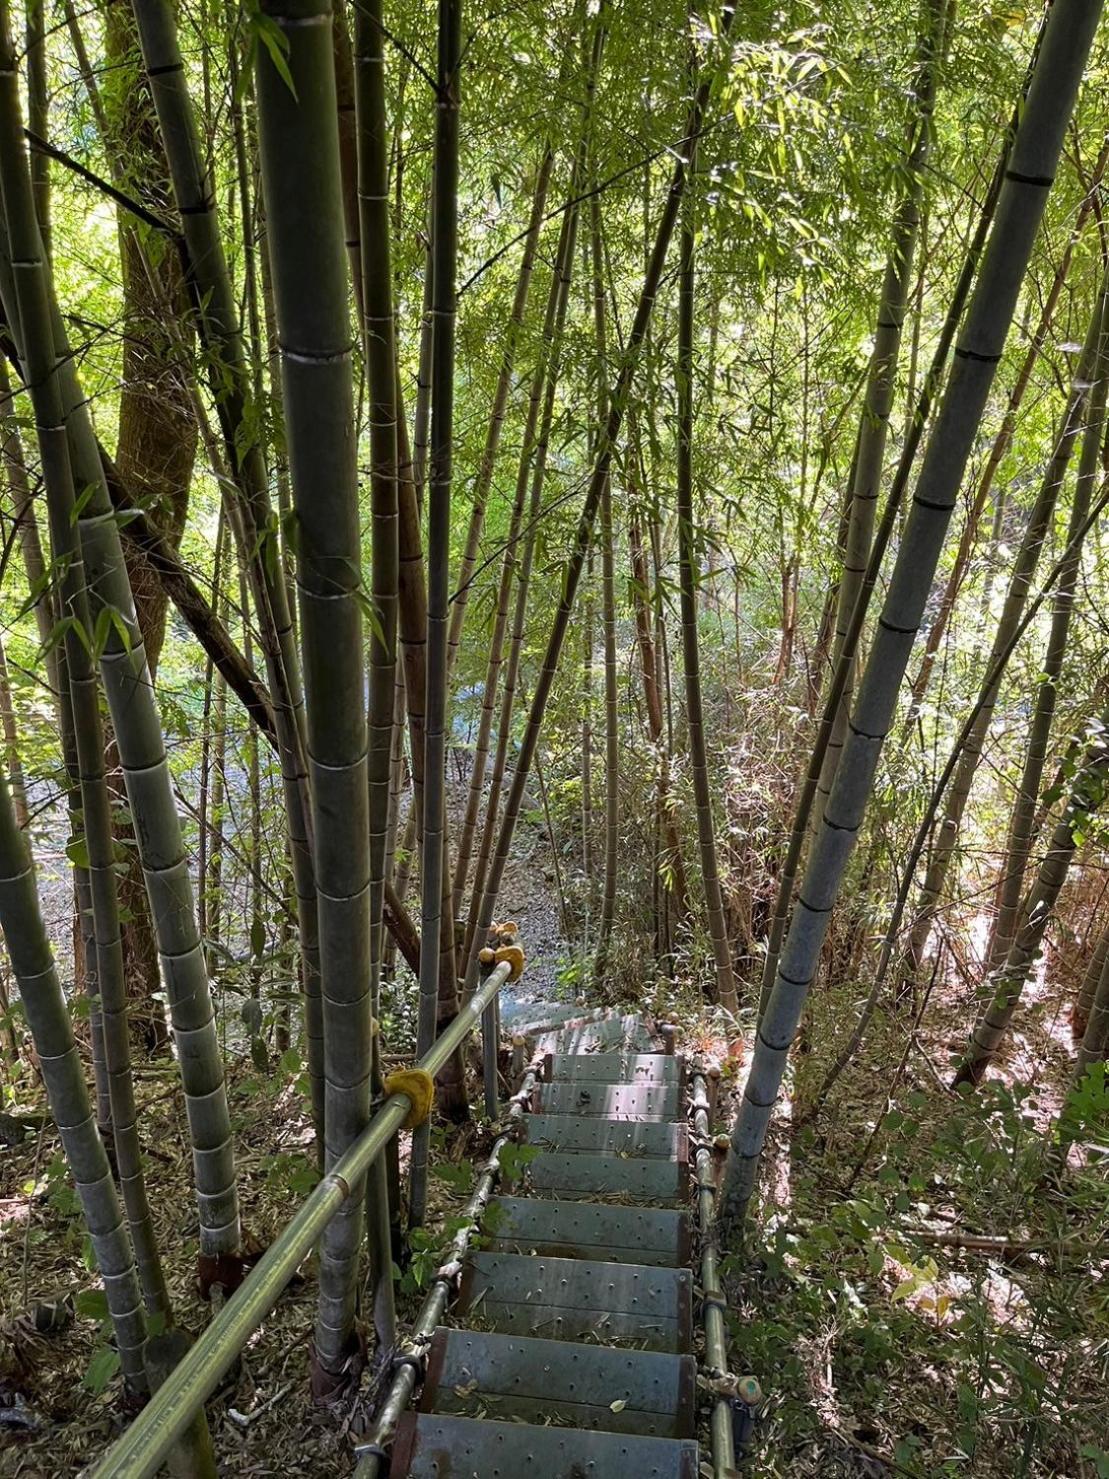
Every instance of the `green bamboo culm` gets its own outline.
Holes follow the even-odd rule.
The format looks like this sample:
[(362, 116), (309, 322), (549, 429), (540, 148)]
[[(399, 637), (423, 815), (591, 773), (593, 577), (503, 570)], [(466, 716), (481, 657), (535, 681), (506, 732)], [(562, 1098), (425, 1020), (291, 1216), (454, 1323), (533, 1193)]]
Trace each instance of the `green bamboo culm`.
[[(77, 700), (71, 708), (69, 691), (57, 693), (71, 741), (77, 749), (92, 878), (88, 898), (97, 901), (97, 958), (89, 963), (103, 981), (115, 964), (117, 993), (123, 991), (110, 828), (95, 682), (85, 642), (89, 637), (83, 571), (73, 532), (72, 481), (50, 321), (48, 273), (35, 215), (31, 177), (23, 145), (18, 82), (7, 3), (0, 3), (0, 169), (6, 221), (14, 248), (9, 257), (5, 236), (4, 304), (8, 323), (19, 326), (20, 349), (26, 332), (32, 360), (22, 359), (32, 389), (41, 456), (50, 499), (56, 558), (63, 573), (56, 614), (83, 621), (85, 631), (71, 630), (52, 670), (60, 683), (65, 680)], [(146, 1330), (134, 1260), (101, 1135), (92, 1112), (67, 1008), (40, 911), (30, 854), (17, 822), (6, 777), (0, 776), (0, 923), (39, 1061), (50, 1105), (82, 1206), (105, 1291), (125, 1381), (136, 1394), (147, 1389), (142, 1359)], [(149, 1307), (165, 1312), (165, 1291), (155, 1250), (145, 1272)], [(117, 1121), (126, 1151), (135, 1115), (125, 1113), (121, 1097)], [(56, 495), (68, 479), (69, 507)], [(81, 731), (73, 725), (74, 710), (86, 720)], [(122, 1158), (121, 1173), (142, 1166)]]
[[(1100, 370), (1105, 298), (1098, 294), (1082, 353), (1077, 361), (1068, 398), (1036, 500), (1028, 513), (986, 666), (987, 677), (980, 692), (977, 717), (964, 745), (948, 793), (943, 818), (935, 837), (902, 967), (908, 979), (919, 973), (957, 847), (963, 819), (992, 722), (1005, 665), (997, 662), (1020, 622), (1043, 548), (1053, 526), (1056, 506), (1083, 426), (1084, 459), (1098, 456), (1104, 405), (1099, 410), (1092, 389), (1098, 382), (1104, 390), (1104, 379)], [(1088, 490), (1092, 473), (1079, 471), (1078, 488)]]
[(760, 1029), (727, 1160), (719, 1214), (725, 1239), (740, 1233), (757, 1184), (759, 1162), (786, 1065), (869, 794), (976, 433), (1004, 345), (1102, 7), (1087, 0), (1057, 0), (1050, 13), (1006, 171), (993, 228), (956, 351), (953, 369), (928, 443), (911, 510), (849, 726), (849, 733), (814, 844)]
[(277, 541), (263, 450), (256, 431), (258, 418), (251, 367), (246, 353), (234, 289), (220, 233), (214, 184), (207, 164), (179, 48), (173, 6), (166, 0), (135, 0), (134, 9), (144, 63), (164, 144), (196, 300), (198, 327), (208, 352), (209, 381), (238, 498), (228, 505), (235, 518), (257, 612), (277, 736), (297, 910), (309, 1077), (318, 1150), (322, 1146), (324, 1105), (322, 1008), (320, 1003), (317, 908), (311, 844), (309, 790), (304, 760), (303, 706), (299, 662), (281, 557), (271, 557), (267, 541)]
[[(516, 561), (515, 546), (522, 518), (523, 500), (518, 476), (498, 589), (495, 622), (483, 689), (483, 697), (465, 812), (457, 840), (452, 888), (452, 911), (456, 919), (460, 914), (485, 781), (496, 692), (502, 664), (504, 638), (507, 625), (507, 603)], [(482, 458), (476, 479), (471, 529), (478, 525), (477, 547), (484, 515), (484, 501), (478, 513), (478, 493), (485, 500), (491, 482), (515, 359), (515, 352), (538, 246), (554, 156), (549, 146), (544, 153), (536, 182), (520, 274)], [(457, 652), (473, 568), (467, 568), (465, 554), (450, 621), (448, 662), (451, 667)], [(530, 394), (523, 445), (527, 450), (533, 438), (535, 393)], [(550, 317), (548, 312), (540, 345), (540, 359), (547, 340)]]
[(1100, 292), (1101, 332), (1100, 361), (1095, 367), (1080, 462), (1072, 498), (1067, 541), (1068, 557), (1055, 591), (1049, 633), (1029, 727), (1024, 762), (1013, 803), (997, 897), (997, 907), (987, 953), (987, 970), (995, 970), (1006, 958), (1017, 924), (1029, 857), (1033, 845), (1040, 792), (1081, 568), (1082, 545), (1078, 534), (1087, 518), (1097, 472), (1106, 408), (1106, 377), (1109, 372), (1109, 269), (1107, 265)]
[[(619, 783), (619, 714), (618, 663), (611, 474), (604, 481), (599, 506), (599, 537), (600, 541), (605, 737), (604, 858), (601, 905), (594, 956), (594, 971), (604, 990), (609, 958), (609, 946), (615, 920), (618, 887), (620, 808)], [(590, 201), (590, 247), (595, 344), (598, 366), (597, 425), (603, 425), (606, 418), (609, 363), (600, 197), (595, 193)]]
[[(527, 513), (520, 553), (516, 553), (519, 530), (507, 540), (501, 578), (516, 571), (516, 595), (498, 719), (497, 742), (488, 787), (488, 798), (474, 866), (462, 955), (466, 967), (482, 944), (476, 931), (483, 890), (491, 855), (507, 763), (525, 632), (528, 598), (554, 412), (555, 396), (561, 370), (561, 350), (574, 264), (579, 208), (576, 204), (565, 210), (550, 284), (538, 360), (534, 369), (518, 463), (513, 515), (527, 497)], [(570, 197), (573, 201), (580, 172), (576, 168), (571, 174)], [(477, 765), (482, 736), (479, 732), (479, 747), (474, 756)]]
[[(849, 512), (834, 624), (833, 665), (846, 650), (852, 613), (864, 580), (873, 535), (903, 324), (907, 310), (921, 212), (920, 208), (932, 130), (932, 119), (940, 54), (943, 48), (946, 0), (925, 0), (920, 35), (921, 61), (914, 91), (909, 143), (905, 161), (905, 188), (894, 219), (890, 252), (885, 266), (849, 490)], [(830, 791), (844, 742), (852, 694), (852, 662), (827, 745), (813, 815), (818, 817)]]
[(1096, 972), (1091, 969), (1093, 991), (1090, 997), (1087, 1022), (1074, 1067), (1073, 1087), (1078, 1088), (1090, 1068), (1097, 1062), (1105, 1062), (1109, 1048), (1109, 929), (1103, 933), (1092, 959), (1101, 966)]
[(990, 980), (990, 1000), (975, 1027), (965, 1057), (955, 1076), (954, 1084), (980, 1084), (1012, 1021), (1079, 844), (1092, 816), (1103, 803), (1109, 787), (1109, 712), (1093, 725), (1081, 766), (1073, 782), (1065, 808), (1053, 830), (1049, 845), (1022, 906), (1020, 921), (1005, 959)]
[[(578, 589), (592, 541), (593, 530), (653, 310), (690, 173), (695, 166), (697, 147), (716, 74), (715, 66), (707, 66), (701, 76), (686, 117), (682, 144), (675, 154), (672, 174), (653, 242), (635, 312), (610, 390), (606, 420), (598, 435), (589, 484), (562, 579), (562, 590), (541, 664), (486, 882), (474, 936), (476, 945), (492, 923), (550, 693), (553, 686)], [(466, 992), (476, 988), (479, 969), (478, 951), (472, 947), (466, 966)], [(736, 12), (730, 3), (722, 9), (718, 41), (727, 42)]]
[[(14, 410), (14, 399), (6, 359), (0, 366), (0, 424), (3, 430), (3, 462), (12, 500), (12, 516), (18, 535), (28, 587), (38, 593), (33, 605), (48, 689), (53, 696), (63, 765), (67, 778), (67, 805), (71, 835), (82, 835), (80, 775), (65, 645), (56, 640), (59, 616), (52, 581), (48, 578), (32, 493)], [(89, 1008), (89, 1032), (98, 1127), (105, 1140), (113, 1134), (111, 1096), (99, 983), (97, 955), (92, 925), (92, 895), (88, 868), (78, 861), (73, 870), (74, 905), (77, 912), (81, 956), (85, 967), (83, 985)], [(0, 253), (7, 301), (3, 306), (3, 317), (11, 316), (15, 327), (4, 325), (16, 348), (23, 342), (18, 332), (19, 310), (6, 244), (6, 223), (0, 233), (4, 246)], [(26, 803), (13, 768), (10, 774), (18, 815)]]
[[(528, 596), (554, 416), (554, 403), (562, 366), (562, 345), (574, 264), (580, 209), (578, 199), (585, 170), (597, 78), (605, 41), (605, 27), (597, 23), (590, 38), (581, 123), (549, 285), (535, 365), (532, 373), (518, 461), (511, 529), (505, 547), (497, 612), (508, 597), (515, 572), (516, 596), (498, 720), (497, 743), (488, 788), (488, 798), (474, 866), (461, 955), (462, 975), (471, 983), (471, 965), (483, 942), (477, 932), (482, 898), (492, 852), (506, 766), (523, 644)], [(458, 845), (455, 876), (456, 891), (463, 886), (473, 840), (491, 730), (493, 702), (501, 664), (494, 635), (475, 753), (475, 768)], [(525, 497), (528, 503), (520, 552), (516, 509), (522, 521)]]
[[(0, 924), (41, 1069), (51, 1110), (80, 1199), (98, 1269), (102, 1277), (124, 1378), (136, 1393), (146, 1389), (142, 1358), (146, 1335), (145, 1322), (131, 1251), (105, 1149), (91, 1111), (85, 1079), (71, 1029), (69, 1013), (43, 924), (27, 842), (17, 825), (6, 776), (0, 774)], [(10, 52), (0, 59), (0, 79), (5, 71)]]
[[(215, 1282), (231, 1288), (241, 1276), (240, 1231), (230, 1117), (208, 981), (196, 920), (193, 892), (158, 711), (121, 546), (119, 526), (108, 491), (100, 452), (50, 279), (43, 277), (74, 484), (84, 490), (77, 523), (94, 628), (104, 621), (100, 670), (115, 733), (158, 945), (161, 973), (167, 992), (190, 1129), (200, 1228), (199, 1275), (205, 1289)], [(18, 312), (13, 310), (15, 263), (5, 234), (0, 260), (0, 290), (11, 326), (21, 328)], [(5, 210), (11, 231), (24, 191), (5, 188)], [(6, 85), (8, 118), (18, 120), (18, 95), (13, 77)], [(20, 219), (19, 239), (29, 241), (32, 227)]]
[[(296, 536), (301, 645), (307, 704), (307, 736), (316, 859), (325, 1081), (325, 1163), (332, 1166), (369, 1119), (371, 1067), (371, 955), (369, 823), (362, 617), (361, 549), (352, 384), (352, 352), (329, 0), (264, 0), (262, 22), (273, 29), (273, 44), (256, 48), (258, 126)], [(315, 1349), (317, 1393), (325, 1395), (341, 1383), (351, 1355), (363, 1213), (361, 1195), (353, 1195), (325, 1231), (321, 1245)]]
[(693, 369), (695, 271), (695, 237), (688, 201), (680, 237), (679, 283), (677, 501), (682, 645), (690, 762), (695, 800), (702, 877), (715, 971), (715, 999), (732, 1016), (738, 1011), (738, 996), (719, 874), (704, 722), (696, 591), (697, 557), (694, 511), (693, 446), (694, 410)]
[[(459, 123), (459, 66), (461, 47), (461, 6), (458, 0), (438, 0), (438, 22), (432, 239), (433, 246), (431, 432), (428, 513), (427, 651), (423, 779), (423, 840), (421, 858), (421, 947), (417, 1056), (422, 1056), (434, 1042), (440, 995), (440, 954), (431, 945), (441, 939), (444, 886), (447, 879), (445, 851), (446, 707), (448, 641), (455, 341)], [(427, 1191), (428, 1126), (418, 1127), (413, 1136), (411, 1184), (411, 1218), (416, 1225), (423, 1221)]]
[[(65, 660), (55, 669), (68, 685), (57, 696), (64, 728), (72, 738), (79, 780), (79, 822), (87, 855), (88, 891), (110, 1116), (123, 1199), (147, 1311), (169, 1318), (171, 1310), (145, 1187), (131, 1072), (127, 995), (117, 892), (111, 810), (104, 767), (105, 747), (101, 721), (97, 678), (92, 653), (95, 640), (75, 519), (76, 501), (50, 317), (47, 261), (41, 252), (33, 205), (33, 184), (21, 137), (17, 97), (5, 81), (0, 101), (0, 178), (3, 182), (25, 379), (33, 406), (48, 508), (54, 570), (58, 570), (58, 608), (63, 612)], [(5, 62), (11, 55), (6, 32), (1, 42)]]
[[(380, 0), (368, 0), (356, 9), (354, 77), (357, 139), (357, 174), (364, 348), (368, 375), (372, 538), (371, 583), (375, 620), (371, 631), (368, 727), (368, 777), (371, 957), (371, 1011), (375, 1023), (379, 1021), (384, 937), (383, 914), (396, 691), (399, 582), (399, 517), (397, 447), (397, 379), (390, 234), (384, 40)], [(367, 1211), (375, 1329), (379, 1350), (389, 1349), (396, 1337), (387, 1164), (383, 1156), (376, 1161), (368, 1177)], [(375, 1027), (372, 1044), (373, 1094), (382, 1093), (381, 1042)]]

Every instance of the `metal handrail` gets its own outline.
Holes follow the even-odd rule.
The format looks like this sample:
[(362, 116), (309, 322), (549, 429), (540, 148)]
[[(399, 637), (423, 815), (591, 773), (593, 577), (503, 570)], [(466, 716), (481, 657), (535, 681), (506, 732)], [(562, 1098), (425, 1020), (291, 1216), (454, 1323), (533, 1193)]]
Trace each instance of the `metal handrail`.
[(393, 1381), (377, 1413), (373, 1427), (365, 1440), (354, 1450), (361, 1455), (355, 1471), (355, 1479), (379, 1479), (386, 1456), (386, 1446), (392, 1441), (398, 1421), (410, 1402), (418, 1381), (423, 1379), (431, 1340), (446, 1311), (457, 1284), (472, 1236), (478, 1229), (483, 1213), (500, 1173), (499, 1158), (506, 1145), (514, 1138), (524, 1106), (528, 1102), (535, 1087), (536, 1071), (533, 1066), (526, 1074), (521, 1088), (510, 1102), (511, 1123), (506, 1131), (498, 1137), (463, 1213), (463, 1223), (454, 1236), (449, 1257), (436, 1274), (414, 1323), (411, 1334), (398, 1356)]
[[(253, 1333), (272, 1310), (289, 1280), (338, 1210), (360, 1187), (363, 1176), (406, 1120), (413, 1105), (407, 1093), (392, 1094), (360, 1135), (323, 1178), (237, 1291), (218, 1314), (119, 1440), (90, 1472), (89, 1479), (146, 1479), (154, 1474)], [(500, 962), (416, 1066), (434, 1077), (481, 1020), (482, 1015), (509, 977), (511, 965)]]
[[(704, 1296), (703, 1321), (705, 1340), (704, 1365), (710, 1379), (718, 1380), (728, 1375), (727, 1335), (720, 1284), (715, 1216), (716, 1191), (710, 1150), (711, 1106), (704, 1074), (698, 1073), (692, 1079), (691, 1114), (695, 1151), (698, 1220), (701, 1243), (701, 1283)], [(714, 1399), (711, 1418), (713, 1479), (729, 1479), (735, 1472), (736, 1458), (731, 1400), (719, 1393)]]

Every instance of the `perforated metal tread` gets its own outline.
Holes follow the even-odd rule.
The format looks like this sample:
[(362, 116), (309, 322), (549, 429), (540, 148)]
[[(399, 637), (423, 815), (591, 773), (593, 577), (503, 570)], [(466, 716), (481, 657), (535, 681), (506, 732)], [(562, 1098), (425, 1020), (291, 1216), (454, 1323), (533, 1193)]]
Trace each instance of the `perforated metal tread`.
[(562, 1028), (570, 1023), (601, 1022), (608, 1018), (603, 1009), (589, 1009), (573, 1003), (546, 1003), (538, 1001), (516, 1001), (501, 1003), (501, 1019), (503, 1027), (517, 1033), (527, 1034), (551, 1028)]
[(623, 1474), (640, 1479), (697, 1479), (698, 1445), (693, 1441), (627, 1435), (553, 1426), (543, 1426), (410, 1412), (399, 1423), (390, 1470), (393, 1479), (512, 1479), (533, 1474), (548, 1479), (604, 1479)]
[(545, 1082), (616, 1085), (681, 1084), (683, 1080), (683, 1060), (668, 1054), (612, 1051), (581, 1053), (559, 1051), (546, 1053), (543, 1060), (543, 1078)]
[(677, 1083), (656, 1084), (604, 1083), (585, 1082), (543, 1082), (537, 1085), (532, 1098), (532, 1108), (537, 1112), (572, 1114), (610, 1119), (673, 1121), (679, 1113), (681, 1106), (681, 1089)]
[[(576, 1200), (607, 1200), (653, 1204), (684, 1202), (688, 1191), (688, 1163), (667, 1161), (657, 1157), (627, 1157), (579, 1152), (551, 1152), (543, 1151), (526, 1165), (522, 1174), (526, 1190), (536, 1196)], [(517, 1191), (519, 1185), (506, 1182), (506, 1190)]]
[(593, 1340), (600, 1344), (633, 1343), (637, 1348), (684, 1353), (690, 1348), (692, 1329), (692, 1276), (690, 1270), (497, 1252), (471, 1253), (460, 1286), (458, 1313), (470, 1316), (469, 1322), (500, 1331), (559, 1340)]
[(441, 1327), (432, 1340), (420, 1410), (532, 1422), (672, 1438), (693, 1437), (696, 1426), (696, 1362), (692, 1356), (604, 1347), (592, 1345)]
[(530, 1144), (566, 1153), (608, 1154), (621, 1157), (646, 1157), (688, 1163), (688, 1129), (685, 1124), (661, 1121), (609, 1120), (586, 1116), (533, 1113), (521, 1118), (522, 1137)]
[(540, 1054), (551, 1052), (595, 1053), (601, 1051), (651, 1052), (656, 1045), (656, 1039), (640, 1019), (632, 1017), (609, 1017), (602, 1019), (569, 1024), (559, 1030), (533, 1029), (522, 1034), (529, 1038), (535, 1051)]
[(522, 1252), (676, 1268), (688, 1265), (690, 1253), (690, 1221), (688, 1212), (640, 1206), (628, 1206), (570, 1200), (545, 1200), (533, 1197), (499, 1197), (490, 1202), (482, 1221), (482, 1233), (488, 1237), (489, 1251)]

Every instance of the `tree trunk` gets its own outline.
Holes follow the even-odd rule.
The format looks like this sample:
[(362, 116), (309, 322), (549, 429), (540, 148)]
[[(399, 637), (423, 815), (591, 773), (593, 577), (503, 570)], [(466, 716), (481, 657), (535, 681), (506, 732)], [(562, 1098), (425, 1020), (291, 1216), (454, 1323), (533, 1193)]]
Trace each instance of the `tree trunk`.
[(34, 215), (32, 180), (24, 164), (17, 99), (10, 84), (4, 88), (0, 133), (0, 162), (15, 277), (16, 303), (25, 344), (23, 366), (34, 413), (50, 521), (53, 567), (59, 572), (58, 608), (70, 622), (64, 640), (69, 692), (58, 696), (70, 704), (77, 765), (80, 833), (70, 845), (82, 849), (88, 873), (97, 985), (102, 1015), (103, 1052), (118, 1170), (139, 1274), (148, 1310), (167, 1318), (171, 1313), (144, 1182), (131, 1074), (125, 968), (117, 895), (117, 859), (113, 838), (97, 680), (92, 655), (96, 645), (77, 527), (77, 506), (50, 315), (46, 268)]
[[(388, 872), (388, 840), (394, 730), (401, 732), (396, 713), (398, 602), (399, 573), (396, 358), (389, 214), (384, 44), (381, 0), (374, 0), (355, 11), (357, 67), (355, 78), (363, 331), (369, 386), (372, 545), (371, 588), (376, 620), (371, 632), (368, 725), (368, 782), (371, 946), (370, 961), (371, 1011), (374, 1025), (381, 1021), (381, 983), (384, 937), (384, 895)], [(395, 1342), (396, 1326), (392, 1272), (391, 1219), (386, 1157), (379, 1158), (368, 1176), (367, 1203), (374, 1325), (379, 1351), (388, 1351)], [(371, 1026), (373, 1094), (383, 1092), (380, 1031)], [(346, 27), (336, 15), (337, 31)]]
[(449, 637), (449, 668), (453, 668), (460, 639), (483, 530), (487, 502), (508, 402), (518, 345), (526, 311), (554, 156), (549, 142), (544, 149), (536, 174), (531, 211), (511, 310), (505, 336), (505, 342), (484, 445), (471, 497), (471, 512), (450, 616)]
[[(506, 768), (525, 631), (525, 622), (537, 531), (545, 481), (556, 390), (561, 362), (560, 351), (569, 298), (578, 220), (576, 205), (565, 212), (549, 293), (544, 328), (551, 325), (533, 375), (525, 435), (519, 462), (517, 492), (526, 488), (530, 472), (531, 488), (518, 575), (513, 625), (505, 671), (494, 761), (489, 784), (489, 795), (475, 864), (462, 953), (464, 970), (483, 942), (477, 934), (481, 900), (490, 863)], [(571, 181), (580, 177), (575, 169)]]
[[(59, 1128), (66, 1159), (81, 1202), (96, 1264), (100, 1271), (125, 1381), (135, 1394), (147, 1389), (142, 1359), (146, 1330), (133, 1260), (108, 1160), (89, 1103), (83, 1070), (73, 1038), (68, 1009), (50, 949), (35, 890), (33, 867), (25, 840), (16, 823), (6, 780), (0, 775), (0, 923), (43, 1076), (51, 1112)], [(0, 10), (7, 31), (6, 3)]]
[[(439, 1028), (453, 1013), (454, 1002), (444, 994), (440, 957), (431, 944), (442, 940), (444, 881), (449, 878), (446, 853), (446, 723), (450, 558), (450, 524), (453, 466), (454, 403), (461, 29), (461, 0), (439, 0), (437, 40), (437, 103), (435, 117), (433, 223), (433, 351), (431, 369), (431, 422), (428, 526), (426, 661), (421, 892), (420, 1000), (416, 1052), (418, 1058), (430, 1049)], [(416, 1225), (422, 1223), (426, 1208), (429, 1127), (425, 1124), (414, 1131), (412, 1152), (411, 1217)], [(449, 1073), (441, 1076), (440, 1107), (458, 1120), (469, 1115), (456, 1054)], [(455, 972), (452, 938), (449, 968), (453, 987)], [(448, 1081), (455, 1091), (445, 1103), (443, 1089)]]
[(1091, 1066), (1097, 1062), (1104, 1061), (1109, 1051), (1109, 931), (1103, 938), (1103, 946), (1095, 954), (1095, 959), (1100, 958), (1101, 968), (1095, 983), (1095, 989), (1090, 1004), (1088, 1018), (1075, 1064), (1073, 1081), (1075, 1086), (1080, 1084)]
[[(636, 639), (639, 651), (648, 733), (654, 751), (656, 772), (656, 802), (666, 856), (660, 859), (666, 881), (665, 896), (672, 899), (674, 912), (680, 920), (688, 914), (688, 885), (671, 789), (671, 743), (666, 731), (659, 679), (660, 657), (652, 632), (649, 574), (638, 514), (635, 510), (633, 489), (633, 509), (629, 524), (629, 539)], [(637, 460), (637, 449), (629, 448), (629, 467)], [(665, 628), (659, 623), (660, 636)]]
[(1109, 956), (1109, 924), (1098, 934), (1097, 943), (1091, 954), (1080, 990), (1071, 1012), (1071, 1024), (1072, 1038), (1082, 1043), (1089, 1024)]
[(1074, 251), (1093, 206), (1100, 180), (1109, 159), (1109, 145), (1107, 141), (1095, 166), (1091, 184), (1073, 227), (1042, 308), (1039, 321), (1009, 395), (1004, 415), (977, 485), (952, 568), (935, 617), (927, 634), (920, 668), (911, 688), (910, 720), (920, 706), (940, 647), (970, 563), (982, 515), (999, 468), (1011, 444), (1019, 410), (1036, 364), (1042, 352), (1069, 270)]
[[(600, 498), (601, 594), (604, 676), (605, 792), (604, 823), (604, 864), (601, 907), (595, 953), (595, 974), (604, 989), (610, 941), (615, 918), (619, 861), (619, 729), (614, 542), (610, 473), (606, 475)], [(595, 343), (598, 368), (597, 424), (603, 427), (607, 414), (607, 385), (610, 372), (608, 349), (599, 198), (595, 193), (590, 202), (590, 235)]]
[(309, 1065), (317, 1141), (322, 1141), (324, 1125), (324, 1069), (321, 1061), (322, 1027), (318, 949), (318, 908), (313, 863), (300, 672), (281, 551), (270, 557), (270, 541), (275, 539), (267, 471), (255, 428), (254, 375), (246, 356), (238, 311), (220, 236), (213, 185), (197, 128), (169, 0), (144, 0), (135, 9), (144, 61), (159, 121), (193, 281), (212, 394), (218, 411), (229, 472), (239, 497), (231, 503), (244, 545), (264, 653), (277, 733), (298, 914)]
[[(758, 1019), (760, 1023), (774, 984), (823, 763), (839, 704), (861, 637), (884, 557), (895, 529), (903, 523), (901, 507), (923, 435), (947, 366), (947, 361), (995, 217), (1020, 109), (1016, 109), (988, 190), (978, 212), (978, 217), (918, 401), (909, 420), (906, 437), (875, 538), (841, 657), (834, 669), (820, 723), (796, 805), (772, 913), (761, 980)], [(1035, 57), (1027, 72), (1030, 80)]]
[[(545, 309), (537, 363), (532, 373), (508, 535), (505, 542), (495, 616), (467, 804), (457, 846), (454, 877), (454, 913), (460, 912), (485, 776), (513, 579), (520, 565), (517, 549), (533, 467), (544, 461), (550, 426), (545, 407), (554, 401), (549, 388), (557, 379), (559, 351), (566, 310), (573, 249), (567, 258), (567, 241), (576, 228), (577, 212), (573, 206), (565, 212)], [(485, 872), (480, 862), (474, 873), (477, 898), (481, 896), (475, 881)], [(530, 520), (538, 513), (533, 498)], [(525, 542), (534, 538), (530, 523)]]

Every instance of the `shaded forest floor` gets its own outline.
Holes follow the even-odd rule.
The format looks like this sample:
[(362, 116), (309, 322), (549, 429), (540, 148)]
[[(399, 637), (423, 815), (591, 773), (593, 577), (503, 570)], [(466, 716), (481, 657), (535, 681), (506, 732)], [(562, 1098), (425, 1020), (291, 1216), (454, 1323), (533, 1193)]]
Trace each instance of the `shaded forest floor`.
[[(829, 1062), (829, 1050), (801, 1052), (774, 1130), (769, 1181), (775, 1206), (764, 1242), (727, 1262), (734, 1371), (757, 1375), (769, 1400), (746, 1467), (766, 1476), (1015, 1475), (1077, 1479), (1108, 1474), (1109, 1287), (1105, 1277), (1106, 1180), (1096, 1164), (1054, 1168), (1044, 1160), (1042, 1132), (1056, 1112), (1071, 1060), (1060, 1003), (1069, 997), (1075, 963), (1060, 956), (1048, 962), (1001, 1073), (969, 1106), (944, 1089), (973, 974), (949, 965), (918, 1024), (910, 1012), (878, 1012), (861, 1063), (848, 1069), (821, 1113), (805, 1123), (805, 1109)], [(118, 1376), (96, 1391), (104, 1340), (80, 1220), (54, 1134), (47, 1125), (0, 1154), (0, 1402), (0, 1476), (19, 1479), (75, 1474), (110, 1443), (126, 1421)], [(314, 1273), (309, 1260), (209, 1407), (223, 1473), (246, 1476), (350, 1473), (365, 1402), (320, 1410), (308, 1398), (308, 1350), (315, 1305)], [(276, 1062), (263, 1074), (234, 1041), (228, 1056), (232, 1110), (239, 1146), (244, 1227), (254, 1248), (265, 1248), (314, 1181), (303, 1075)], [(158, 1229), (178, 1319), (198, 1331), (208, 1317), (192, 1286), (197, 1234), (183, 1108), (175, 1067), (169, 1059), (143, 1067), (137, 1084)], [(538, 1000), (569, 995), (548, 838), (535, 821), (521, 828), (500, 912), (519, 921), (530, 956), (522, 996)], [(742, 1086), (750, 1021), (738, 1039), (687, 979), (647, 984), (637, 1006), (680, 1022), (683, 1045), (725, 1063), (724, 1095)], [(476, 1126), (449, 1141), (437, 1131), (434, 1206), (445, 1217), (457, 1212), (489, 1129)], [(806, 1027), (807, 1043), (838, 1045), (845, 1030), (841, 996), (817, 992)], [(443, 1245), (432, 1235), (405, 1272), (398, 1291), (403, 1317), (411, 1317)], [(29, 1311), (60, 1296), (74, 1305), (55, 1333), (36, 1333)], [(392, 1040), (403, 1054), (415, 1001), (401, 992)], [(1016, 1239), (1020, 1247), (967, 1250), (953, 1238)], [(875, 1075), (873, 1063), (904, 1064), (897, 1077)]]

